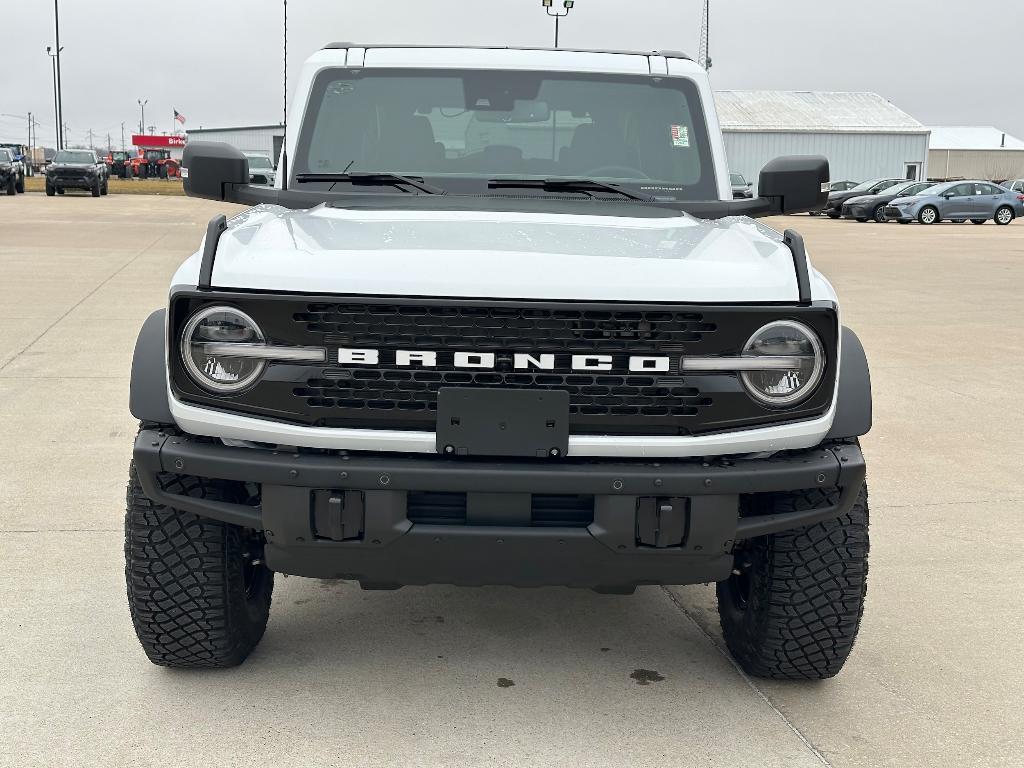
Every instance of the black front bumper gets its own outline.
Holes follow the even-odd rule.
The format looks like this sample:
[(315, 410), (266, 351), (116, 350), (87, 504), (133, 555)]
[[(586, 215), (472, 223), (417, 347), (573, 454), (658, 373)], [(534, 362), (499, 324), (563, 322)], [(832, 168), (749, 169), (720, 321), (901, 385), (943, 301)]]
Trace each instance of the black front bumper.
[[(137, 472), (146, 495), (156, 503), (264, 532), (266, 564), (273, 570), (301, 576), (348, 579), (379, 587), (437, 583), (462, 585), (571, 586), (618, 592), (643, 584), (683, 584), (719, 581), (730, 576), (735, 542), (843, 516), (854, 505), (865, 478), (865, 462), (857, 445), (837, 444), (767, 459), (730, 462), (679, 460), (657, 462), (537, 461), (481, 461), (422, 456), (304, 454), (229, 447), (212, 441), (143, 430), (133, 449)], [(234, 504), (168, 493), (159, 480), (161, 472), (259, 484), (259, 505)], [(741, 517), (741, 495), (821, 488), (836, 490), (830, 505), (787, 514)], [(529, 517), (534, 495), (573, 495), (592, 500), (592, 517), (573, 527), (542, 525)], [(463, 499), (469, 514), (452, 525), (410, 521), (411, 498), (433, 493)]]

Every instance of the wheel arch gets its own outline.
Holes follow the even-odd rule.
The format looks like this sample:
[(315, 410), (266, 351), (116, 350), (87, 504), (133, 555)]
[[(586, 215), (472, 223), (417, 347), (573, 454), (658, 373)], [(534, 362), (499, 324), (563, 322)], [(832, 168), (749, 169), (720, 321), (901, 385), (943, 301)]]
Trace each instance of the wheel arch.
[(137, 339), (132, 362), (129, 404), (132, 415), (141, 421), (148, 421), (163, 424), (174, 424), (168, 400), (166, 377), (166, 309), (154, 311), (144, 322)]
[(866, 354), (861, 342), (852, 329), (843, 326), (841, 341), (842, 346), (839, 384), (837, 393), (836, 414), (826, 439), (836, 439), (858, 437), (870, 431), (873, 417), (870, 372)]

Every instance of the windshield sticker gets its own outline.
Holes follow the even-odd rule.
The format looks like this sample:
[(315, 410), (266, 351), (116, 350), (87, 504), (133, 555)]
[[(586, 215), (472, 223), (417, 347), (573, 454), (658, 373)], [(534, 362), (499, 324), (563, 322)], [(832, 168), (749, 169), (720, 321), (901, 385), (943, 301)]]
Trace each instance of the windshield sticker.
[(674, 147), (679, 147), (686, 148), (690, 146), (688, 131), (688, 126), (680, 125), (671, 125), (672, 143)]

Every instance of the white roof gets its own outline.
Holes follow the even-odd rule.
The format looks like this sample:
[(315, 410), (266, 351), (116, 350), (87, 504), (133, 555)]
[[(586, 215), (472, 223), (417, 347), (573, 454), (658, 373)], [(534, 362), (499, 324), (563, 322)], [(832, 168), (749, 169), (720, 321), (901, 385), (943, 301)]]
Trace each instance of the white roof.
[(994, 126), (935, 126), (931, 128), (932, 134), (930, 143), (931, 149), (950, 150), (1024, 150), (1024, 141), (1013, 136)]
[(728, 131), (825, 132), (855, 133), (927, 133), (928, 129), (912, 117), (876, 93), (866, 92), (728, 90), (714, 92), (722, 129)]

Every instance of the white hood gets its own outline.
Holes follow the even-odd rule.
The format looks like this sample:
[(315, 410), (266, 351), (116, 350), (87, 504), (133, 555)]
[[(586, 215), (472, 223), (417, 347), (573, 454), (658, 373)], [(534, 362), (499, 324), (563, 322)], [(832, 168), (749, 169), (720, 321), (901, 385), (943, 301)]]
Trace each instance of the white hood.
[(291, 211), (275, 206), (260, 206), (233, 218), (219, 243), (212, 279), (214, 287), (291, 292), (481, 298), (657, 302), (785, 302), (799, 298), (792, 254), (776, 232), (752, 220), (738, 217), (706, 222), (684, 214), (665, 218), (482, 211), (356, 211), (324, 206), (304, 211)]

